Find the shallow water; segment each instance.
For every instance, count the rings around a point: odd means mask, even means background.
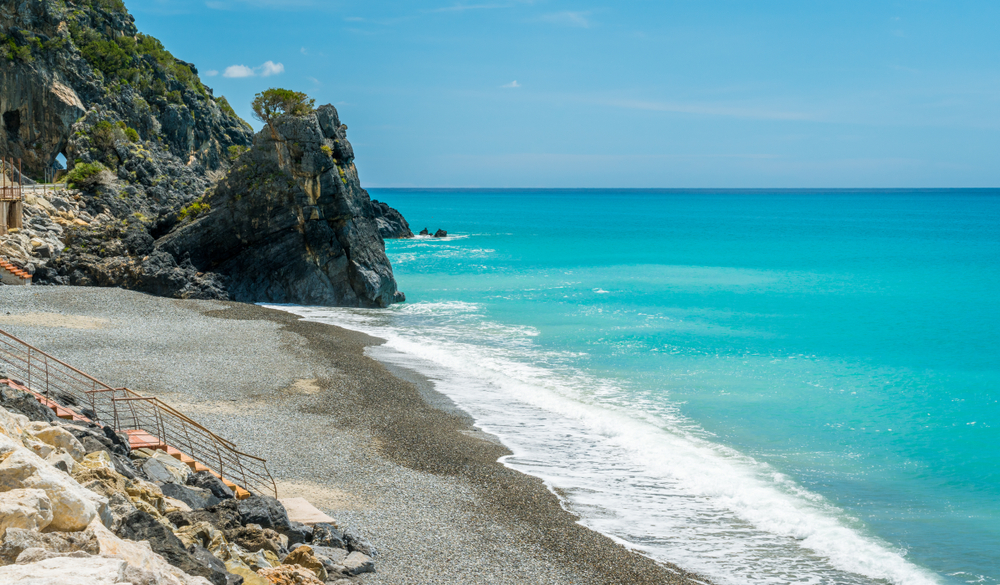
[[[384,337],[389,343],[372,351],[376,357],[419,370],[513,449],[505,464],[546,479],[587,526],[721,583],[1000,583],[1000,453],[999,449],[1000,315],[995,299],[1000,279],[1000,191],[429,191],[373,190],[371,195],[399,209],[415,228],[448,229],[449,238],[389,241],[386,249],[408,302],[385,311],[292,308],[296,313]]]

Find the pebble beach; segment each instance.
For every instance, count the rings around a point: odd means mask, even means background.
[[[706,583],[705,579],[651,560],[579,525],[541,480],[513,471],[497,461],[510,452],[493,437],[476,429],[471,418],[433,390],[433,383],[412,372],[389,368],[365,355],[365,349],[381,340],[325,324],[307,322],[282,311],[239,303],[164,299],[124,290],[75,287],[0,287],[0,328],[113,386],[123,386],[164,400],[249,453],[266,458],[282,497],[303,497],[346,527],[365,536],[378,550],[376,573],[364,576],[365,584]]]

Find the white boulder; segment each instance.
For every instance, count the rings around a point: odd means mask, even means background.
[[[0,493],[0,540],[5,536],[8,528],[18,528],[30,530],[41,530],[45,528],[52,522],[53,514],[50,500],[45,492],[39,489],[16,489]]]
[[[115,558],[62,556],[25,564],[17,564],[0,567],[0,583],[16,583],[20,585],[115,585],[125,581],[127,564],[124,560]]]
[[[59,426],[52,426],[47,423],[43,423],[36,422],[30,424],[25,431],[36,439],[54,447],[65,451],[76,461],[82,461],[86,454],[86,451],[78,439],[67,430]]]
[[[21,448],[8,455],[0,465],[0,492],[24,488],[43,489],[52,503],[53,519],[48,528],[60,531],[73,532],[85,529],[98,514],[98,509],[106,506],[107,500],[81,486],[67,474],[57,469],[26,448]]]

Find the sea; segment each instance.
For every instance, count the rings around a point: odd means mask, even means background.
[[[382,310],[282,306],[312,320],[365,332],[387,341],[368,350],[373,358],[419,371],[512,451],[503,464],[544,480],[582,524],[632,548],[723,584],[1000,584],[1000,190],[371,190],[371,196],[400,210],[415,231],[446,229],[448,236],[386,241],[386,251],[408,302]]]

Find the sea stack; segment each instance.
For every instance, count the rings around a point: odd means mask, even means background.
[[[368,193],[360,187],[352,149],[334,106],[326,105],[305,116],[285,115],[255,136],[252,148],[238,159],[229,173],[200,203],[208,211],[180,226],[157,242],[156,249],[190,262],[198,271],[223,275],[230,298],[237,301],[290,303],[366,307],[384,307],[405,297],[398,292]]]

